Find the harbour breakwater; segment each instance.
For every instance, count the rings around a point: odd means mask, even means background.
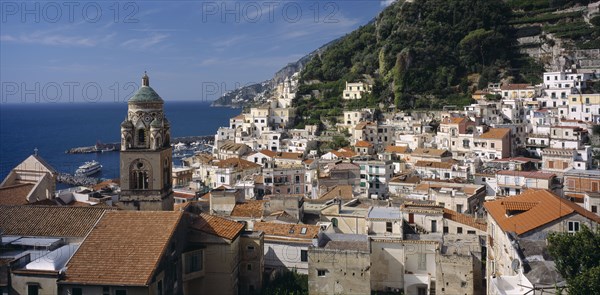
[[[105,152],[120,151],[120,143],[98,143],[93,146],[75,147],[65,151],[66,154],[75,154],[96,153]],[[189,144],[195,142],[200,142],[206,144],[213,144],[214,140],[214,134],[209,136],[196,136],[178,137],[172,139],[172,143],[180,143]]]

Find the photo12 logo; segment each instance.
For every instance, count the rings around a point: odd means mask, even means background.
[[[229,22],[239,23],[243,22],[250,23],[267,22],[272,23],[281,21],[291,23],[295,23],[307,18],[316,23],[337,23],[340,21],[336,17],[340,9],[336,2],[323,2],[319,1],[311,2],[288,2],[266,1],[257,2],[253,1],[204,1],[201,6],[202,23],[219,21],[224,23]]]
[[[109,102],[125,102],[139,89],[139,85],[134,82],[116,82],[106,85],[96,82],[81,82],[70,81],[66,82],[0,82],[0,103],[54,103],[65,102],[69,103],[78,102],[98,102],[102,101]]]
[[[242,88],[248,86],[259,84],[255,82],[240,83],[240,82],[229,83],[223,82],[201,82],[200,84],[201,88],[200,91],[201,96],[200,101],[212,101],[220,98],[221,97],[226,96],[230,94],[234,91]]]
[[[16,22],[29,23],[36,23],[81,22],[96,23],[102,21],[112,21],[118,23],[137,23],[140,21],[136,17],[139,11],[139,5],[135,2],[80,2],[74,1],[64,2],[6,1],[0,2],[0,23]]]

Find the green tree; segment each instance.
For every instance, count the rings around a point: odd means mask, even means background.
[[[554,259],[558,271],[562,277],[566,279],[568,287],[568,294],[574,295],[585,294],[600,294],[600,228],[594,232],[584,225],[580,231],[574,234],[564,233],[553,233],[548,236],[548,252]]]
[[[267,295],[308,295],[308,275],[300,274],[295,271],[287,271],[279,275],[272,281],[267,283],[260,294]]]

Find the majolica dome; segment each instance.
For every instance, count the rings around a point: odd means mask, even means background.
[[[142,85],[138,91],[128,100],[128,103],[162,103],[164,102],[160,96],[149,86],[149,78],[146,72],[142,78]]]

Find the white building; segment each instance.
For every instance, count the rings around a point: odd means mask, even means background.
[[[343,99],[350,100],[357,99],[361,99],[363,93],[370,93],[372,90],[372,86],[368,84],[363,82],[359,82],[351,83],[346,82],[346,86],[343,92]]]

